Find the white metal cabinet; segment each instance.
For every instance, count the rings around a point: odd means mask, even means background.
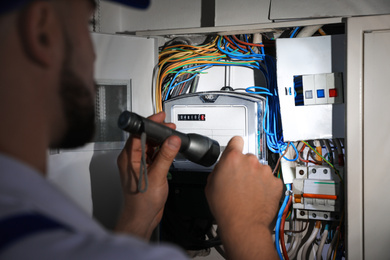
[[[335,16],[343,17],[365,15],[387,14],[390,13],[390,2],[386,0],[328,0],[271,0],[270,15],[270,20],[300,19],[327,17],[337,17]]]
[[[268,18],[270,0],[247,0],[243,1],[229,0],[215,0],[215,26],[227,26],[236,25],[253,24],[266,23],[270,22]]]

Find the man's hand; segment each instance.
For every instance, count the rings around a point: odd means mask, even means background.
[[[169,168],[180,148],[181,139],[175,136],[170,136],[163,144],[156,154],[154,147],[148,145],[146,149],[149,186],[146,192],[141,193],[137,190],[142,153],[141,144],[141,139],[130,137],[127,142],[117,161],[120,173],[124,197],[124,208],[116,228],[116,231],[130,233],[145,239],[149,240],[153,231],[161,220],[165,204],[168,194],[168,188],[167,175]],[[159,123],[163,123],[166,113],[162,112],[148,118]],[[165,124],[166,126],[175,129],[175,124]]]
[[[282,182],[273,176],[270,168],[259,163],[258,158],[254,155],[247,154],[247,155],[242,154],[244,142],[241,137],[234,137],[229,143],[215,168],[209,176],[206,188],[206,194],[210,208],[217,222],[222,240],[229,259],[277,259],[277,255],[272,240],[270,226],[277,212],[278,204],[282,194]]]

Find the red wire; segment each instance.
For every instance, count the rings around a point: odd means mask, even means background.
[[[223,36],[231,45],[231,46],[235,47],[236,45],[229,37],[225,36]],[[246,46],[244,46],[237,43],[237,45],[239,45],[239,47],[244,48],[246,48]],[[239,52],[244,53],[245,53],[243,50],[239,49],[238,50]]]
[[[240,40],[234,35],[231,36],[235,39],[234,40],[242,44],[247,45],[260,47],[264,47],[264,45],[262,44],[258,44],[245,42]]]
[[[309,163],[309,162],[314,164],[318,164],[317,162],[310,160],[306,160],[301,157],[301,154],[306,146],[306,145],[305,143],[301,149],[298,154],[299,156],[299,158],[302,162]]]
[[[288,201],[287,205],[283,213],[280,229],[280,235],[281,245],[284,257],[285,260],[289,260],[284,239],[284,230],[285,222],[287,215],[289,211],[289,207],[291,206],[292,201],[292,197],[291,195]]]

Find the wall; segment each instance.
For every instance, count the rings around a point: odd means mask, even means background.
[[[166,0],[162,1],[151,1],[150,7],[146,10],[140,10],[129,8],[103,1],[100,2],[100,15],[101,21],[100,28],[100,32],[107,33],[111,33],[128,31],[130,32],[146,30],[155,30],[171,28],[185,28],[200,27],[201,7],[201,1],[185,0]]]

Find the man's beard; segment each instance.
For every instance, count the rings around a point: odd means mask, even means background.
[[[95,116],[94,99],[93,94],[82,80],[74,72],[71,68],[69,59],[70,55],[66,55],[63,67],[61,72],[60,93],[59,92],[62,103],[66,122],[65,121],[66,128],[62,138],[56,146],[56,148],[77,148],[91,141],[93,137],[95,129]]]

